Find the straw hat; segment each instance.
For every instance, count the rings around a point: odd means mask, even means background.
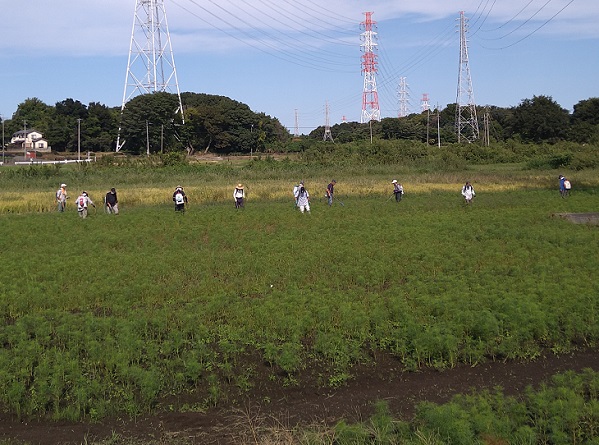
[[[236,188],[238,189],[242,189],[244,188],[242,184],[240,183],[239,183]]]

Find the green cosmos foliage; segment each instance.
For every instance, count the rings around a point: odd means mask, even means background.
[[[59,419],[97,419],[114,414],[134,415],[162,408],[165,400],[181,409],[192,397],[194,409],[205,409],[250,390],[265,372],[283,387],[316,381],[325,386],[338,386],[350,379],[356,363],[374,364],[377,351],[393,354],[406,370],[423,367],[448,368],[460,363],[535,357],[546,348],[562,353],[580,345],[596,345],[599,338],[599,284],[595,278],[599,263],[596,226],[574,225],[550,215],[554,212],[596,210],[597,195],[584,190],[563,201],[555,191],[539,190],[486,193],[480,187],[474,206],[465,206],[458,191],[408,194],[399,205],[385,197],[352,197],[330,208],[315,196],[311,214],[300,214],[289,201],[249,202],[243,211],[235,211],[232,204],[191,205],[185,214],[175,214],[171,205],[129,208],[117,217],[93,213],[83,221],[73,212],[0,215],[2,261],[0,265],[0,405],[21,416],[46,415]]]
[[[440,405],[428,402],[419,404],[414,418],[409,421],[398,421],[391,416],[386,402],[378,402],[375,406],[375,413],[365,422],[357,424],[338,423],[334,430],[335,444],[378,444],[383,445],[404,444],[408,445],[443,444],[468,445],[481,444],[544,444],[560,445],[583,444],[596,444],[599,437],[599,373],[591,370],[586,370],[580,373],[568,372],[553,376],[551,380],[536,389],[529,387],[521,397],[505,396],[499,387],[495,390],[455,396],[450,402]]]

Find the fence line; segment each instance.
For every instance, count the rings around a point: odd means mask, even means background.
[[[71,160],[49,161],[41,161],[33,160],[33,159],[29,161],[17,161],[13,164],[18,165],[34,165],[57,164],[67,164],[72,163],[91,162],[95,162],[95,157],[94,159],[88,158],[90,159],[75,160]]]

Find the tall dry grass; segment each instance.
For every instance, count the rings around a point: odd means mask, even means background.
[[[199,171],[189,167],[181,170],[155,169],[137,171],[88,167],[84,172],[67,171],[67,177],[27,178],[17,182],[0,176],[0,186],[4,191],[0,200],[0,213],[48,212],[56,210],[55,193],[58,184],[64,180],[69,182],[68,192],[72,203],[84,187],[96,203],[102,205],[104,196],[110,187],[116,186],[121,207],[168,204],[172,202],[172,194],[176,185],[183,184],[191,204],[205,204],[232,201],[232,193],[237,183],[244,183],[248,201],[292,200],[292,188],[302,179],[314,200],[324,196],[326,186],[333,177],[337,180],[336,194],[343,197],[384,196],[392,193],[391,179],[396,179],[403,184],[406,194],[445,192],[459,192],[466,180],[471,181],[477,191],[500,192],[522,189],[540,189],[557,188],[558,172],[524,170],[521,165],[481,166],[470,167],[462,171],[420,171],[392,165],[360,170],[359,166],[337,168],[320,166],[286,165],[283,170],[276,162],[272,169],[254,169],[237,166],[231,168],[224,165],[204,166]],[[599,186],[599,176],[594,169],[581,172],[563,172],[573,179],[574,190]]]

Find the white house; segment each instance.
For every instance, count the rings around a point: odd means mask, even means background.
[[[21,130],[14,133],[11,140],[11,144],[25,144],[24,148],[40,152],[49,151],[48,143],[44,138],[43,140],[43,135],[35,130]]]

